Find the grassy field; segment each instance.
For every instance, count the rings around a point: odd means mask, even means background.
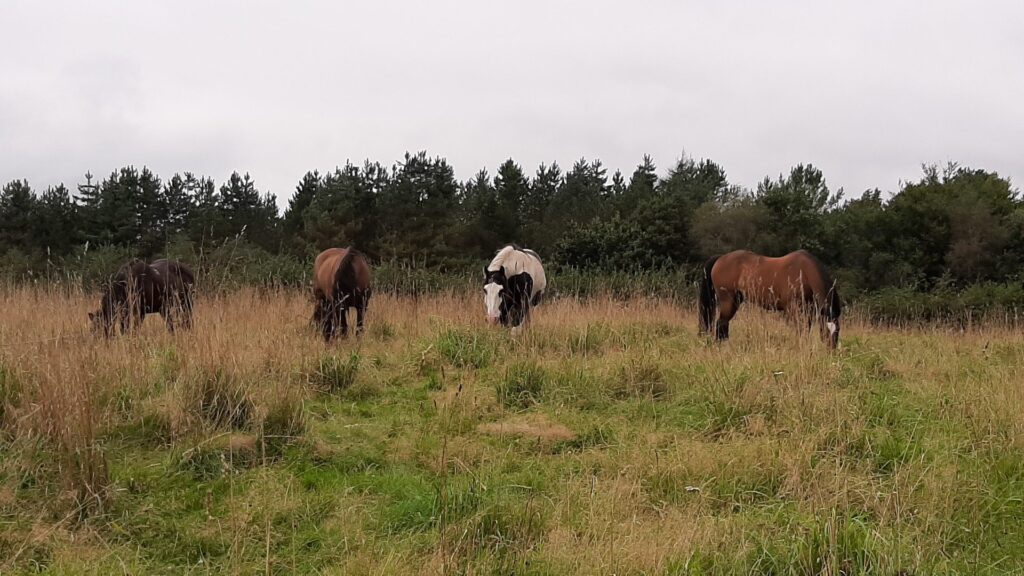
[[[518,339],[484,325],[478,295],[373,300],[365,336],[326,347],[306,324],[312,308],[305,293],[243,293],[199,300],[196,330],[169,336],[157,317],[150,317],[139,336],[105,341],[86,334],[85,316],[96,298],[12,288],[0,294],[0,573],[140,574],[225,573],[448,574],[995,574],[1024,573],[1024,335],[999,326],[968,330],[876,328],[847,320],[840,351],[830,355],[813,335],[799,335],[777,318],[745,308],[733,325],[733,341],[716,347],[697,336],[694,311],[659,300],[555,300],[538,309],[532,329]]]

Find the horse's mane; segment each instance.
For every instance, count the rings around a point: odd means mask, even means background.
[[[823,285],[827,291],[826,301],[828,308],[828,316],[831,318],[837,318],[841,315],[842,307],[837,288],[836,283],[815,255],[805,250],[800,250],[812,263],[821,278]]]
[[[498,251],[488,266],[488,270],[496,270],[501,267],[504,262],[508,257],[512,253],[519,250],[514,244],[509,244]]]

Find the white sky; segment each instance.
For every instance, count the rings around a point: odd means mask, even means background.
[[[848,196],[876,186],[889,191],[920,175],[920,163],[954,161],[999,172],[1018,183],[1024,174],[1024,1],[695,2],[527,1],[335,2],[189,1],[65,1],[3,0],[0,4],[0,182],[25,177],[38,190],[62,181],[73,187],[87,170],[101,177],[124,164],[147,165],[165,179],[186,169],[223,181],[232,170],[251,173],[261,190],[274,192],[283,206],[304,172],[370,158],[390,165],[409,149],[447,157],[463,180],[512,156],[531,174],[539,162],[556,160],[565,168],[582,155],[629,174],[645,152],[652,155],[663,173],[683,152],[723,164],[731,182],[750,187],[801,162],[820,166],[833,189],[845,188]]]

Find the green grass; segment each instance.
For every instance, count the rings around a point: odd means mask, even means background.
[[[746,316],[727,345],[710,345],[696,335],[690,315],[671,316],[671,304],[620,312],[619,303],[582,311],[572,303],[549,303],[527,334],[517,337],[461,319],[452,305],[453,323],[409,322],[400,300],[368,335],[326,348],[313,334],[241,327],[238,334],[169,336],[152,331],[140,338],[53,351],[48,363],[13,354],[0,355],[0,534],[0,572],[65,574],[152,573],[738,574],[1002,574],[1024,572],[1024,397],[1019,386],[1024,337],[999,328],[969,333],[846,326],[843,348],[831,354],[813,339],[795,336],[775,317]],[[69,381],[95,387],[92,429],[56,410],[36,418],[61,398],[46,396],[39,384]],[[95,505],[84,507],[80,486],[87,475],[103,481]]]

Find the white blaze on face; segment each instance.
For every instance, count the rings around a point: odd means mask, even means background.
[[[830,335],[835,335],[838,330],[838,326],[836,322],[829,321],[826,325]]]
[[[494,282],[490,282],[483,287],[485,291],[484,302],[488,319],[496,321],[500,318],[500,294],[502,286]]]

